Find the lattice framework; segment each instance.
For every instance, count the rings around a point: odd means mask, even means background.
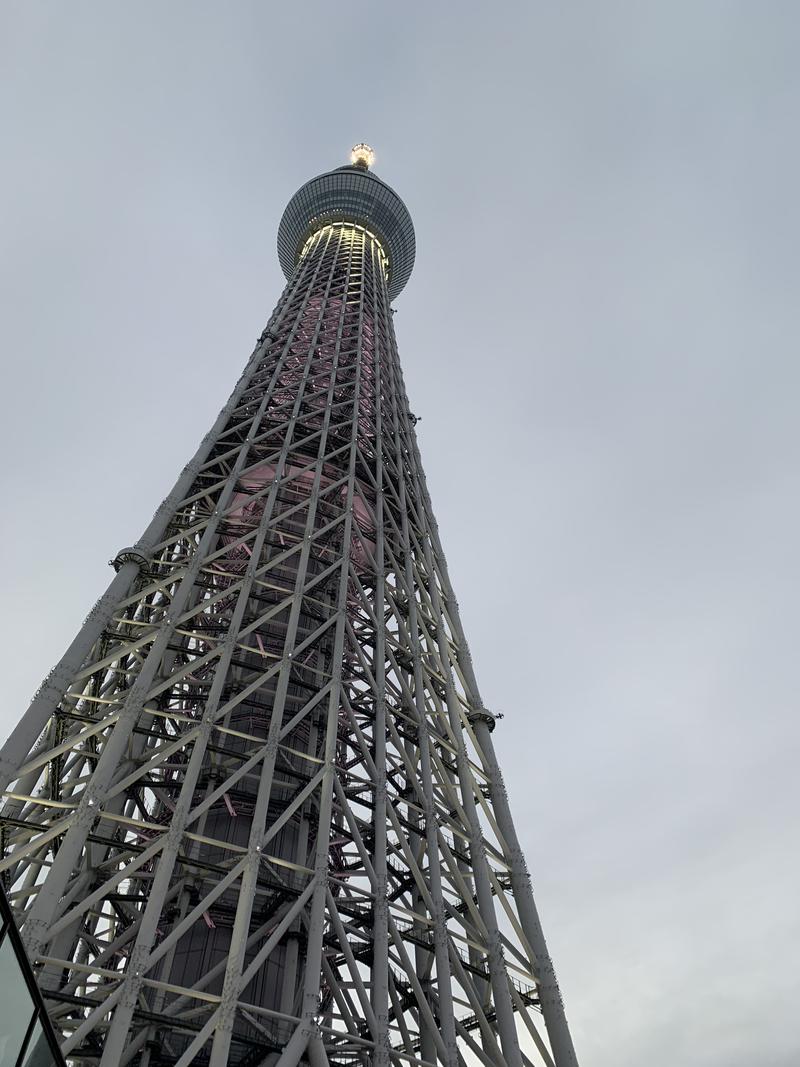
[[[109,1065],[267,1064],[414,1065],[577,1064],[492,743],[494,719],[481,702],[429,499],[400,368],[387,292],[387,257],[379,239],[364,226],[334,221],[314,233],[229,402],[138,543],[117,555],[114,580],[2,751],[2,873],[67,1057],[74,1063]]]

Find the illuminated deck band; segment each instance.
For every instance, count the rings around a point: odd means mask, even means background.
[[[333,170],[310,180],[296,192],[285,209],[279,228],[277,244],[279,261],[287,280],[291,278],[297,263],[309,237],[324,224],[335,222],[350,222],[362,226],[377,237],[388,258],[388,295],[393,301],[404,288],[412,272],[415,256],[415,233],[410,215],[402,200],[391,188],[362,165],[350,165]]]

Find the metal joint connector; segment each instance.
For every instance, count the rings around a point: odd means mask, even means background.
[[[496,716],[484,708],[478,708],[467,714],[467,721],[472,725],[479,723],[484,723],[488,728],[490,733],[494,731],[496,724]]]
[[[139,550],[134,547],[126,547],[119,551],[115,557],[109,561],[109,565],[114,567],[115,571],[119,572],[123,565],[130,562],[136,563],[140,570],[144,570],[148,566],[150,561],[148,557]]]

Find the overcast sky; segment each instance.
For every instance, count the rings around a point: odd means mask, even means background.
[[[798,768],[798,353],[800,6],[797,2],[393,3],[47,3],[0,2],[0,333],[5,364],[0,475],[3,495],[2,732],[9,730],[111,576],[105,561],[136,539],[227,397],[283,286],[275,251],[276,227],[288,198],[305,179],[346,161],[351,144],[366,139],[376,147],[376,171],[404,197],[417,226],[418,265],[396,308],[400,350],[432,495],[487,705],[506,714],[495,735],[583,1067],[795,1067],[800,1059]]]

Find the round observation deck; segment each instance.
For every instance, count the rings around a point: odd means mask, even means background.
[[[310,235],[327,223],[344,221],[362,225],[379,239],[388,259],[388,295],[393,300],[402,291],[412,272],[415,256],[415,234],[410,214],[399,196],[368,169],[374,155],[368,145],[357,145],[353,151],[353,163],[313,178],[296,192],[285,209],[279,226],[277,243],[279,262],[287,279],[291,278],[304,246]]]

